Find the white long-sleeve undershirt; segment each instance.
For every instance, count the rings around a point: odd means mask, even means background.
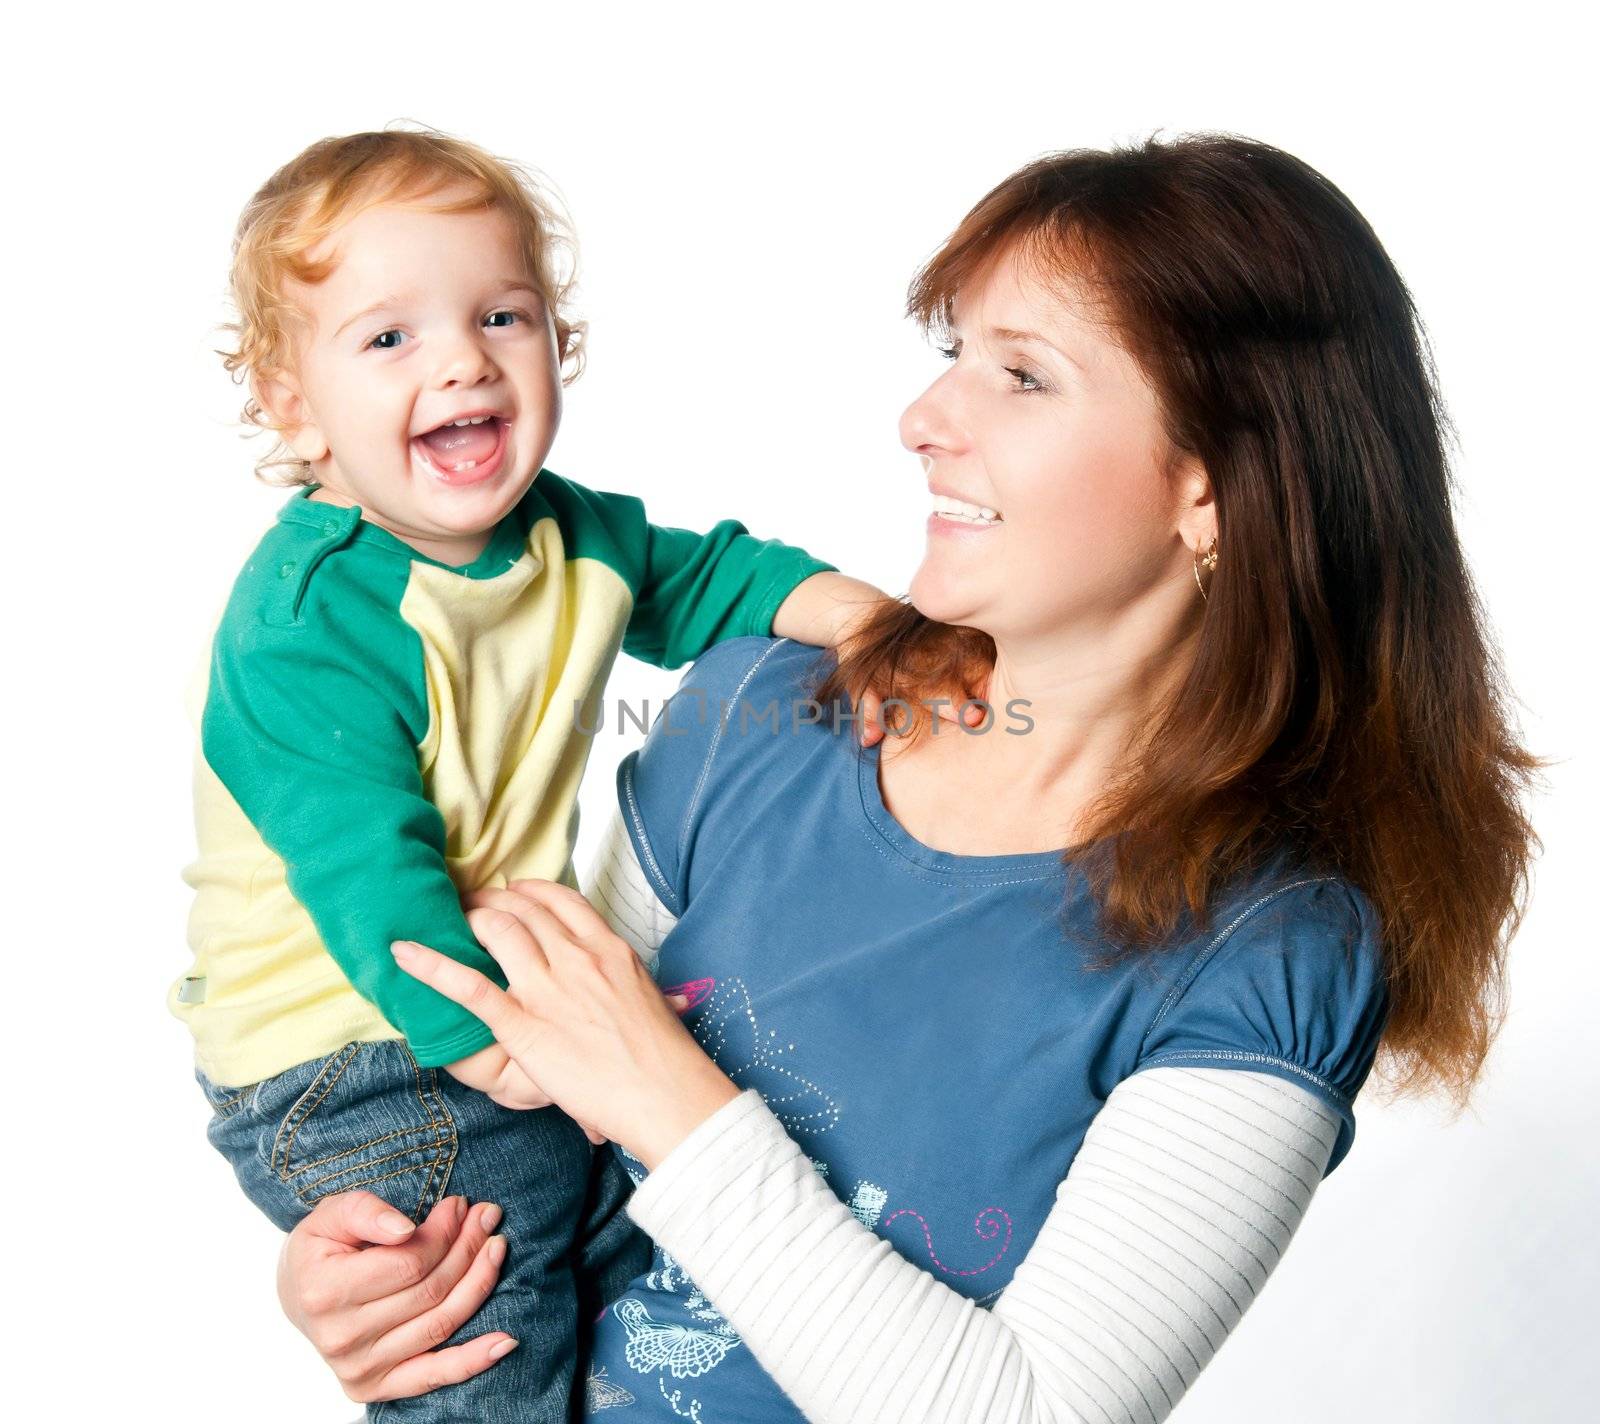
[[[767,1371],[814,1424],[1156,1424],[1165,1419],[1248,1307],[1283,1254],[1321,1179],[1339,1131],[1338,1117],[1321,1099],[1277,1077],[1246,1070],[1160,1066],[1139,1071],[1117,1085],[1091,1123],[1037,1238],[990,1309],[984,1309],[897,1253],[840,1201],[753,1088],[697,1126],[635,1189],[628,1213],[681,1265]],[[584,887],[595,906],[649,964],[676,920],[654,895],[618,813],[614,812]]]

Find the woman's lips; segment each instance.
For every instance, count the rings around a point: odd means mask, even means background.
[[[430,477],[441,483],[458,488],[482,482],[493,477],[503,462],[508,443],[509,422],[496,418],[493,422],[498,437],[493,452],[469,469],[456,470],[440,465],[426,442],[418,436],[409,441],[412,455]]]

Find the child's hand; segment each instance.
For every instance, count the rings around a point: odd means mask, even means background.
[[[483,1092],[501,1106],[515,1110],[529,1110],[553,1106],[552,1100],[500,1044],[496,1043],[467,1057],[445,1065],[445,1070],[465,1085]],[[585,1127],[589,1140],[598,1145],[607,1139]]]
[[[968,686],[952,688],[932,709],[939,721],[952,725],[981,726],[990,713],[985,705],[977,705],[984,699],[988,685],[988,669],[969,668],[962,675]],[[898,706],[894,708],[894,726],[888,724],[883,715],[883,702],[894,695],[891,691],[868,687],[852,691],[861,711],[862,721],[859,735],[862,746],[871,746],[886,736],[909,730],[908,709]],[[842,649],[870,614],[870,608],[859,612],[842,615],[831,646]]]
[[[792,590],[774,616],[771,627],[772,635],[842,651],[890,596],[874,586],[834,571],[823,571],[806,578]],[[957,676],[963,685],[953,686],[943,695],[950,700],[932,709],[940,722],[977,728],[992,714],[986,707],[972,704],[986,695],[989,667],[963,667]],[[897,730],[910,730],[901,724],[908,711],[896,706],[893,728],[883,720],[883,701],[893,694],[868,687],[849,689],[861,712],[860,740],[868,747]]]
[[[884,699],[876,690],[869,688],[862,691],[859,700],[863,721],[860,743],[869,747],[897,728],[903,729],[907,713],[899,707],[895,707],[895,723],[893,728],[884,720],[882,710]],[[976,705],[976,699],[981,699],[988,682],[985,678],[983,686],[967,695],[943,700],[933,709],[940,720],[955,725],[963,721],[967,727],[975,727],[981,724],[989,714],[983,706]]]
[[[552,1105],[552,1101],[509,1056],[504,1048],[497,1043],[455,1062],[444,1065],[446,1070],[461,1083],[484,1093],[502,1106],[518,1110],[536,1109]]]

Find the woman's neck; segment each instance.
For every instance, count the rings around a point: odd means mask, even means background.
[[[945,722],[913,743],[886,738],[880,756],[880,788],[887,807],[913,836],[930,846],[956,854],[993,855],[1060,849],[1078,842],[1087,830],[1086,817],[1145,725],[1150,712],[1185,667],[1190,650],[1186,643],[1157,665],[1064,651],[1041,652],[997,642],[997,656],[984,699],[994,708],[986,731],[976,733]]]

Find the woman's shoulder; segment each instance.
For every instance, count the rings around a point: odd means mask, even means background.
[[[782,638],[745,636],[715,644],[686,669],[675,692],[655,718],[643,745],[624,758],[617,771],[617,798],[637,851],[656,892],[675,915],[683,912],[682,874],[685,847],[709,806],[732,803],[748,818],[760,816],[764,799],[778,794],[793,779],[782,774],[786,765],[828,753],[821,743],[834,743],[832,717],[809,698],[814,676],[828,655],[824,649]]]
[[[1354,1134],[1353,1101],[1370,1072],[1384,1032],[1390,1003],[1386,959],[1379,915],[1373,901],[1347,876],[1281,855],[1227,899],[1161,999],[1140,1046],[1137,1066],[1242,1067],[1275,1075],[1313,1092],[1336,1110],[1344,1123],[1327,1170],[1333,1170],[1348,1150]]]
[[[831,657],[829,650],[789,639],[766,636],[740,636],[717,643],[698,657],[686,670],[679,683],[679,693],[696,688],[730,702],[737,698],[781,698],[784,693],[804,701],[812,674]]]

